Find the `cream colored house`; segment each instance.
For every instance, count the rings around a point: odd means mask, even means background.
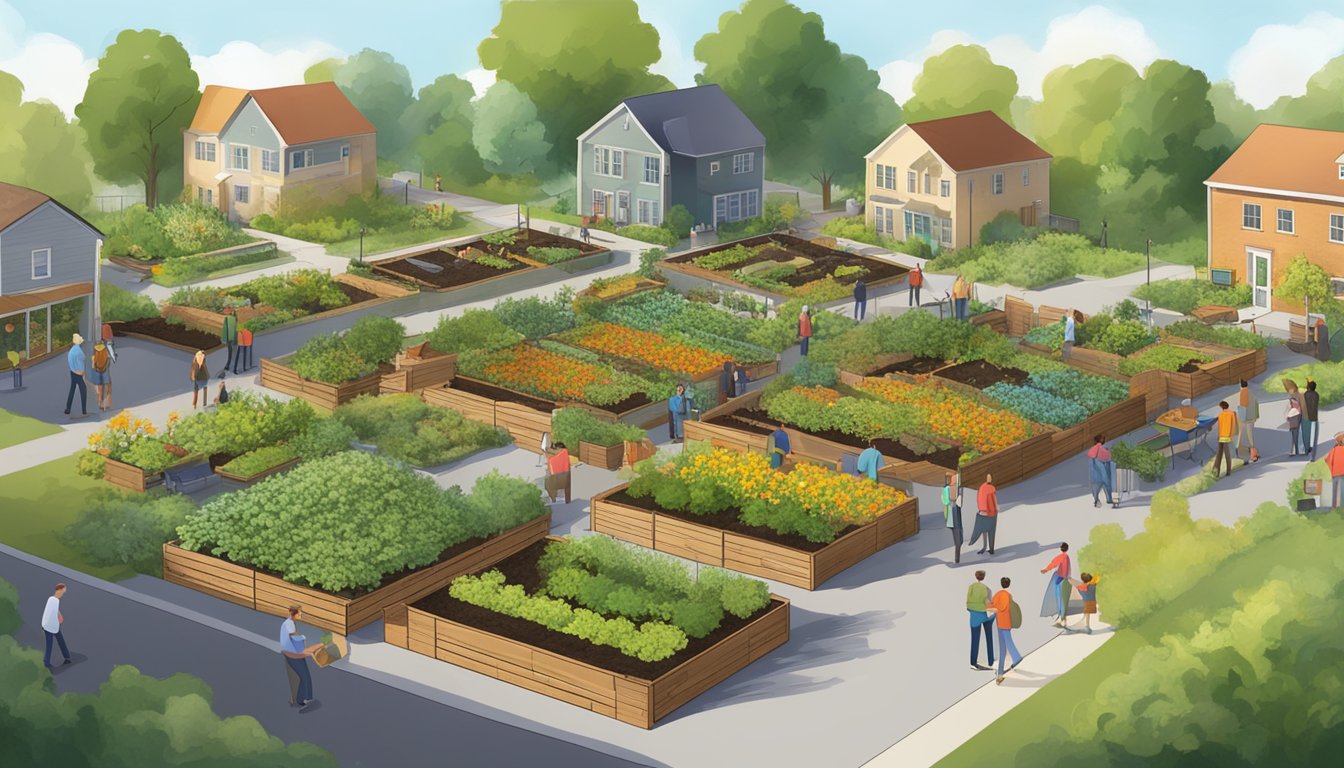
[[[250,91],[213,85],[206,87],[191,126],[184,133],[184,181],[186,190],[200,204],[219,208],[233,220],[246,221],[261,213],[279,213],[285,205],[306,206],[340,202],[350,196],[374,191],[376,184],[376,129],[332,82],[325,82]]]
[[[961,247],[978,242],[981,227],[1004,211],[1012,211],[1027,226],[1049,226],[1051,155],[989,111],[902,125],[866,156],[866,223],[882,234],[902,240],[921,237],[936,249]]]

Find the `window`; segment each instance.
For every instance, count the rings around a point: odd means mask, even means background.
[[[201,187],[197,191],[197,203],[203,206],[212,207],[213,205],[213,189]]]
[[[254,136],[257,134],[257,125],[253,125],[249,127],[249,135]]]
[[[658,226],[662,223],[660,207],[660,202],[642,199],[638,200],[637,223],[653,226]]]
[[[917,190],[917,175],[915,171],[912,170],[907,172],[907,193],[915,193]]]
[[[235,202],[245,204],[249,203],[250,197],[250,187],[245,185],[234,185],[234,198]]]
[[[245,146],[232,145],[232,159],[231,168],[238,170],[249,170],[250,166],[249,147]]]
[[[940,188],[941,196],[945,198],[951,196],[951,184],[950,180],[942,180],[940,183]]]
[[[931,175],[926,171],[923,176],[923,190],[924,194],[931,194]]]
[[[214,142],[198,141],[194,142],[195,158],[197,161],[216,162],[216,146]]]
[[[720,163],[717,161],[712,161],[709,165],[709,171],[710,175],[716,174],[720,169]]]
[[[1330,214],[1329,219],[1329,241],[1334,243],[1344,244],[1344,214]]]
[[[737,221],[743,219],[759,216],[759,190],[748,190],[744,191],[715,196],[715,224],[722,221]]]
[[[881,206],[875,207],[875,228],[878,233],[894,237],[896,234],[894,230],[894,209],[889,207]]]
[[[341,146],[340,157],[343,159],[350,157],[350,146],[347,144]]]
[[[607,212],[606,209],[606,193],[601,190],[593,189],[591,197],[592,215],[597,216],[605,216]]]
[[[657,157],[645,157],[643,162],[644,168],[644,175],[643,179],[644,183],[655,184],[659,184],[661,180],[661,158]]]
[[[624,154],[622,150],[603,147],[594,147],[594,172],[600,175],[615,177],[619,178],[623,177],[623,166]]]
[[[1338,174],[1340,179],[1344,179],[1344,164],[1338,165]]]
[[[896,190],[896,185],[897,169],[893,166],[878,164],[875,167],[875,186],[885,189]]]
[[[951,246],[953,233],[952,226],[952,222],[950,218],[941,218],[941,243],[946,246]]]
[[[312,166],[313,160],[312,150],[299,150],[291,153],[291,169],[294,170]]]
[[[1022,187],[1030,187],[1030,169],[1029,165],[1022,168]]]
[[[1276,226],[1279,233],[1294,234],[1294,213],[1292,209],[1277,208]]]
[[[1005,181],[1005,175],[1001,172],[992,174],[991,180],[991,191],[992,195],[1001,195],[1004,193]]]
[[[916,237],[931,242],[930,234],[933,228],[933,219],[925,214],[917,214],[907,210],[904,215],[906,230],[906,239]]]
[[[733,174],[751,173],[754,169],[754,153],[738,153],[733,155]]]
[[[621,150],[611,150],[611,163],[612,175],[619,178],[623,178],[623,166],[624,152]]]
[[[280,173],[280,160],[278,151],[263,149],[261,151],[261,168],[263,172]]]
[[[616,218],[619,223],[628,223],[630,215],[629,209],[630,207],[630,192],[621,190],[616,192],[616,207],[617,205]]]
[[[47,248],[32,251],[32,280],[51,278],[51,250]]]
[[[1243,228],[1247,229],[1258,230],[1262,229],[1262,214],[1260,205],[1251,203],[1243,203]]]

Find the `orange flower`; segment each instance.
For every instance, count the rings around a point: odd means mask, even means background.
[[[587,323],[559,337],[569,343],[597,352],[645,363],[653,367],[685,375],[699,375],[721,368],[725,362],[731,362],[732,358],[721,353],[671,340],[654,333],[602,322]]]
[[[868,378],[858,385],[860,389],[887,401],[909,405],[919,408],[927,414],[930,432],[956,441],[965,447],[985,453],[1000,450],[1031,437],[1031,423],[1010,411],[992,408],[973,399],[940,387],[910,384],[898,380]]]

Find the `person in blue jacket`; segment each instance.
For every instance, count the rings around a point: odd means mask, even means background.
[[[782,467],[783,461],[791,452],[791,446],[787,432],[780,426],[771,434],[768,447],[770,467],[776,469]]]
[[[854,319],[860,321],[864,320],[866,313],[866,308],[867,294],[866,285],[861,278],[855,284],[853,289],[854,309]]]
[[[748,390],[749,379],[747,370],[744,366],[738,365],[735,371],[734,397],[739,397],[746,394]]]
[[[669,435],[672,441],[679,442],[684,439],[684,422],[685,416],[689,411],[689,399],[686,395],[685,385],[677,384],[675,394],[668,400],[669,422]]]

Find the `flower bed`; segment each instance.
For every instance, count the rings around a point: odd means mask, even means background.
[[[889,402],[912,406],[921,412],[929,430],[933,433],[954,440],[969,451],[988,453],[1003,449],[1032,436],[1034,431],[1031,423],[1011,411],[994,409],[945,389],[910,384],[892,379],[870,379],[864,380],[859,389]]]
[[[230,288],[189,287],[176,290],[162,307],[164,318],[180,321],[193,328],[217,335],[221,332],[225,309],[232,309],[240,325],[258,333],[293,322],[331,316],[390,299],[412,295],[414,291],[387,282],[345,273],[332,276],[314,269],[302,269],[279,275],[264,276]]]
[[[458,370],[464,375],[481,379],[505,387],[552,400],[583,402],[601,406],[620,404],[642,394],[649,400],[661,399],[669,393],[654,390],[654,384],[636,375],[614,370],[608,365],[592,360],[585,360],[531,344],[524,343],[506,349],[488,352],[465,352],[459,358]]]
[[[686,566],[660,555],[633,550],[601,536],[575,540],[553,539],[538,543],[409,606],[386,611],[385,639],[389,642],[645,728],[788,639],[788,602],[769,594],[763,582],[703,568],[694,579]]]
[[[137,417],[128,410],[124,410],[107,421],[103,428],[89,436],[86,451],[82,452],[78,466],[81,474],[101,478],[114,485],[137,492],[143,492],[149,487],[162,481],[162,471],[182,462],[188,454],[165,438],[150,420]],[[168,420],[167,431],[170,435],[177,422],[177,413],[171,413]]]
[[[726,362],[733,362],[731,357],[703,348],[667,339],[655,333],[598,322],[584,324],[558,336],[559,340],[593,351],[643,363],[655,368],[697,378],[716,372]]]
[[[742,317],[702,302],[693,302],[672,291],[646,291],[617,302],[576,302],[583,314],[597,320],[644,331],[655,332],[667,338],[727,355],[739,363],[758,364],[772,362],[778,353],[796,343],[796,329],[781,326],[793,322],[787,318],[770,320]],[[825,312],[815,324],[815,329],[823,337],[838,323],[843,324],[844,318]]]

